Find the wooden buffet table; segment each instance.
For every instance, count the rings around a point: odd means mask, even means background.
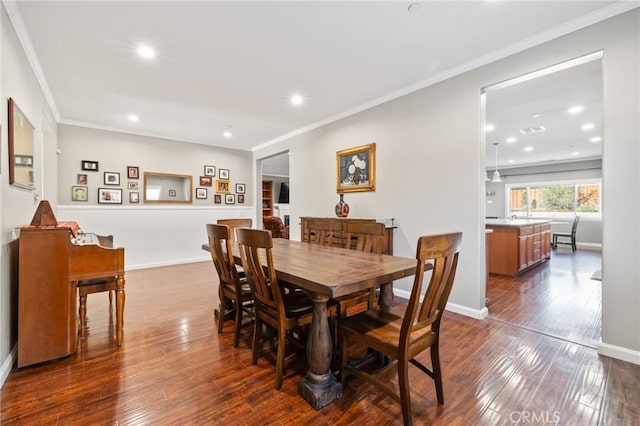
[[[486,228],[494,231],[487,241],[488,248],[487,253],[490,273],[513,276],[517,275],[547,260],[550,256],[551,250],[550,245],[551,237],[550,220],[510,219],[486,219]]]
[[[415,259],[386,255],[381,255],[340,248],[324,246],[276,238],[273,242],[273,259],[278,278],[303,289],[311,298],[314,304],[313,317],[307,348],[309,370],[298,386],[298,393],[317,410],[339,398],[342,394],[342,386],[330,369],[330,364],[333,354],[332,342],[328,320],[326,316],[327,302],[330,298],[346,295],[415,274],[416,264]],[[239,258],[237,244],[233,244],[234,257]],[[426,270],[432,269],[432,265],[427,263]],[[205,243],[202,249],[209,249]]]

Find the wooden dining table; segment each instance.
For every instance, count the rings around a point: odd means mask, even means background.
[[[278,279],[300,288],[308,294],[314,304],[312,321],[307,346],[307,353],[309,370],[298,385],[298,392],[314,409],[319,409],[336,400],[342,395],[342,386],[330,369],[333,352],[331,335],[326,312],[329,299],[357,292],[364,289],[386,285],[393,280],[415,275],[416,259],[380,254],[376,254],[276,238],[273,242],[273,260]],[[382,296],[379,302],[382,307],[391,307],[391,300]],[[239,259],[239,249],[234,242],[233,249],[234,257]],[[425,269],[431,269],[433,265],[427,264]],[[208,245],[204,244],[203,249],[208,250]],[[266,257],[262,262],[266,267]]]

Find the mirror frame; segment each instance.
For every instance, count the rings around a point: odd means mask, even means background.
[[[31,190],[35,189],[33,174],[34,168],[34,162],[33,158],[35,151],[34,137],[35,135],[35,128],[31,122],[24,113],[18,106],[12,98],[8,98],[8,148],[9,170],[9,184]],[[16,161],[16,156],[21,156],[21,153],[16,154],[16,145],[21,142],[26,143],[30,143],[31,147],[31,164],[26,164],[31,168],[30,182],[26,182],[16,181],[16,175],[15,171]],[[17,136],[14,121],[17,117],[21,117],[31,129],[30,135],[31,133],[30,141],[26,140],[16,140]]]
[[[143,203],[175,203],[190,204],[192,203],[193,183],[193,177],[190,175],[155,172],[150,172],[144,171]],[[178,181],[185,188],[188,181],[188,191],[180,191],[184,198],[170,198],[166,194],[165,198],[155,199],[149,199],[147,193],[148,185],[156,182],[153,181],[161,181],[165,178],[171,178]],[[176,197],[177,197],[177,192],[180,188],[176,184],[175,188],[166,188],[168,195],[168,191],[176,191]]]

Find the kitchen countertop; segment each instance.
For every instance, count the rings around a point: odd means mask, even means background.
[[[487,226],[508,226],[519,227],[540,224],[547,224],[551,222],[551,220],[533,219],[486,219],[485,222]]]

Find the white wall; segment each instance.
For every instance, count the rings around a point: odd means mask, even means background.
[[[56,135],[48,132],[52,131],[45,122],[54,123],[53,115],[47,104],[5,10],[3,4],[0,19],[1,43],[1,87],[2,97],[0,113],[2,129],[0,158],[2,162],[0,169],[0,239],[2,247],[0,251],[0,383],[3,382],[11,367],[12,360],[11,353],[17,338],[16,331],[17,307],[15,303],[16,291],[11,280],[11,260],[9,254],[9,247],[13,239],[12,229],[29,223],[35,211],[38,201],[35,197],[40,197],[43,193],[44,182],[55,182],[55,157],[43,157],[43,152],[55,151]],[[7,166],[8,162],[7,119],[7,101],[9,97],[13,98],[35,127],[34,180],[36,189],[32,191],[9,185]],[[43,128],[48,128],[46,138],[43,134]]]
[[[290,150],[291,197],[296,200],[291,209],[293,225],[304,215],[330,215],[337,198],[335,191],[335,151],[375,141],[377,145],[377,187],[375,192],[347,194],[344,199],[351,205],[351,216],[396,217],[399,227],[394,244],[397,255],[413,256],[418,235],[459,230],[464,234],[458,276],[450,299],[457,311],[478,314],[485,307],[483,278],[484,248],[485,185],[484,181],[485,147],[481,137],[480,91],[483,87],[603,49],[605,124],[603,152],[604,217],[603,290],[603,331],[601,352],[640,363],[640,261],[639,238],[628,238],[640,235],[638,222],[640,177],[638,172],[639,142],[639,11],[635,10],[418,91],[288,140],[256,151],[253,158],[260,159],[281,151]],[[292,238],[299,238],[299,228],[292,225]],[[409,284],[405,281],[397,287],[406,290]]]

